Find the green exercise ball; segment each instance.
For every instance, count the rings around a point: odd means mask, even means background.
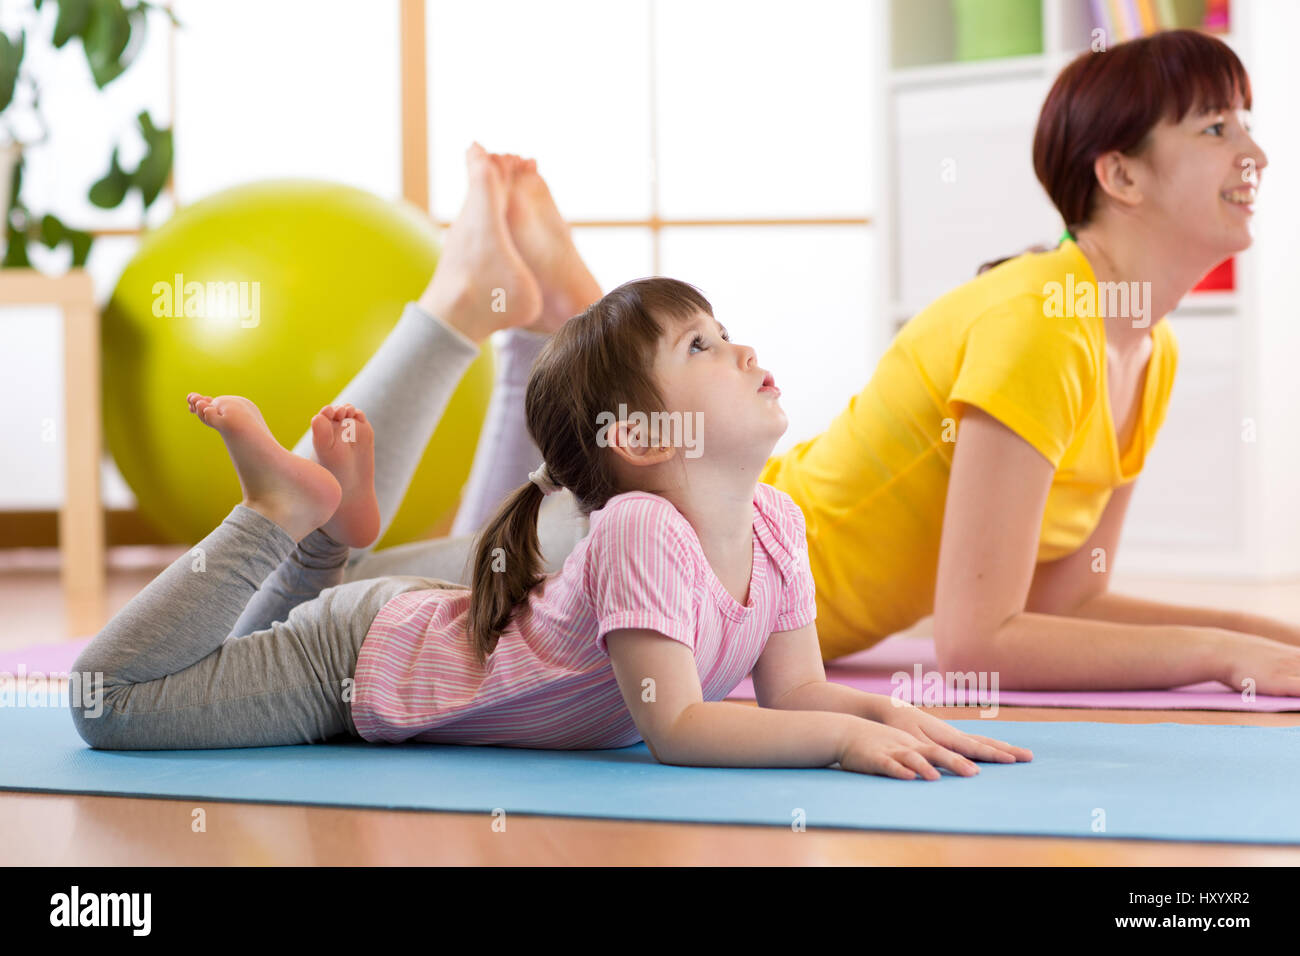
[[[242,395],[257,403],[277,441],[292,450],[321,406],[331,402],[380,345],[409,302],[419,298],[437,264],[438,246],[433,223],[411,205],[386,201],[359,189],[327,182],[296,179],[260,182],[227,189],[185,208],[143,238],[104,309],[102,333],[104,419],[106,443],[145,516],[173,541],[192,544],[216,527],[240,498],[239,485],[220,436],[188,412],[187,392]],[[491,348],[485,348],[463,377],[416,472],[401,508],[380,544],[391,545],[426,537],[455,507],[469,472],[492,385]]]

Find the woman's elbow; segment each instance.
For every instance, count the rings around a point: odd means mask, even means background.
[[[988,665],[991,634],[985,633],[985,629],[979,628],[947,618],[936,617],[934,628],[934,638],[937,669],[941,671],[966,671]]]

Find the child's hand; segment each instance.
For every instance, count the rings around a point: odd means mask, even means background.
[[[962,756],[931,741],[924,741],[905,731],[863,718],[861,725],[845,743],[838,759],[841,769],[855,772],[876,774],[903,779],[914,779],[918,773],[926,779],[937,780],[940,776],[934,765],[946,767],[957,775],[972,776],[978,773],[978,768]]]
[[[994,762],[1032,761],[1032,752],[1025,748],[1017,747],[999,740],[962,732],[950,724],[907,703],[891,698],[891,703],[877,719],[884,724],[905,731],[921,741],[936,744],[975,759]]]

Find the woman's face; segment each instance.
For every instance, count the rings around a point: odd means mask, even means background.
[[[1250,114],[1237,103],[1237,108],[1221,110],[1193,110],[1177,124],[1165,119],[1153,129],[1147,149],[1140,156],[1135,172],[1144,202],[1158,227],[1182,244],[1204,252],[1216,262],[1251,246],[1255,193],[1268,159],[1250,134]]]

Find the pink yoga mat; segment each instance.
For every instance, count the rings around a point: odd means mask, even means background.
[[[1241,695],[1214,681],[1168,690],[1146,691],[1018,691],[997,689],[997,705],[1076,708],[1177,710],[1181,709],[1272,712],[1300,711],[1300,698],[1257,695],[1253,701],[1242,700]],[[933,639],[896,635],[867,650],[827,663],[827,678],[863,691],[892,696],[897,688],[900,697],[912,702],[914,688],[925,694],[925,673],[935,671]],[[41,644],[0,654],[0,673],[18,673],[22,664],[27,674],[38,672],[48,675],[68,672],[89,637],[51,644]],[[957,687],[951,703],[976,705],[991,702],[989,691],[965,694]],[[754,699],[753,683],[747,678],[730,693],[731,698]],[[910,679],[895,683],[892,675],[904,671]],[[915,682],[915,666],[922,667],[922,684]]]
[[[998,689],[994,700],[991,686],[973,688],[968,692],[962,687],[946,688],[941,678],[929,686],[937,686],[944,706],[976,706],[989,703],[1001,705],[1076,708],[1175,710],[1180,709],[1273,712],[1300,711],[1300,697],[1257,696],[1252,700],[1243,700],[1242,695],[1217,682],[1205,682],[1168,690],[1128,691],[1019,691]],[[828,662],[826,668],[827,678],[863,691],[891,696],[895,694],[910,702],[926,694],[928,674],[936,671],[933,639],[920,637],[898,636],[889,638],[872,648]],[[731,698],[754,699],[753,683],[747,678],[730,693]],[[894,674],[905,673],[907,680],[894,680]],[[916,665],[921,667],[921,681],[916,680]],[[937,699],[919,701],[925,705]]]
[[[16,650],[0,652],[0,673],[15,674],[22,670],[29,675],[36,671],[46,676],[69,672],[77,657],[90,641],[90,636],[54,643],[33,645]]]

